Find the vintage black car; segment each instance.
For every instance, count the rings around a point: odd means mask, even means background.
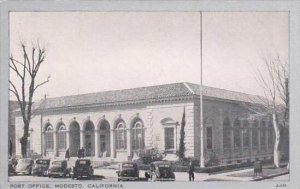
[[[60,177],[64,177],[68,176],[71,177],[71,167],[70,169],[67,165],[67,161],[65,160],[54,160],[56,161],[52,161],[48,170],[48,177],[53,177],[57,176]]]
[[[31,158],[26,158],[22,159],[19,159],[17,164],[15,168],[15,174],[21,173],[24,174],[31,175],[32,171],[32,169],[34,162]]]
[[[139,180],[139,170],[137,164],[133,162],[124,162],[119,165],[119,170],[117,171],[118,177],[118,181],[130,181]]]
[[[94,171],[92,166],[91,164],[91,160],[89,159],[77,159],[75,165],[75,167],[73,169],[73,174],[72,178],[75,179],[83,177],[87,177],[87,179],[90,179],[93,175]]]
[[[16,159],[9,159],[8,162],[8,175],[10,176],[15,174],[15,172],[17,161]]]
[[[175,174],[174,174],[172,166],[170,162],[164,161],[157,161],[150,164],[150,169],[148,173],[146,173],[150,175],[150,179],[153,181],[175,181]]]
[[[50,159],[37,159],[35,162],[35,163],[32,170],[32,175],[35,176],[33,175],[42,176],[47,176],[48,172],[48,169],[50,165]]]

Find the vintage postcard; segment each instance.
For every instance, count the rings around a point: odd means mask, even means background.
[[[153,188],[157,187],[176,188],[251,188],[255,187],[274,188],[299,188],[299,109],[299,22],[299,2],[267,1],[252,2],[248,1],[232,3],[224,1],[219,4],[201,1],[127,1],[127,4],[112,1],[86,2],[81,1],[51,2],[5,2],[1,4],[1,122],[1,188]]]

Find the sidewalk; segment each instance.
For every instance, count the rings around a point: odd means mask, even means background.
[[[235,173],[232,173],[227,176],[231,177],[246,178],[249,180],[253,181],[257,181],[266,179],[271,178],[282,175],[290,173],[286,167],[280,168],[275,168],[269,167],[267,168],[263,168],[262,175],[256,176],[254,176],[254,172],[253,169],[247,169],[247,171]]]
[[[240,170],[228,172],[217,174],[210,175],[207,173],[195,173],[195,180],[196,182],[203,181],[252,181],[261,180],[277,176],[284,174],[287,174],[286,170],[283,168],[279,170],[275,173],[271,171],[265,170],[264,169],[265,176],[263,177],[253,177],[253,168],[249,168],[249,169]],[[104,176],[107,180],[112,181],[117,181],[117,176],[116,171],[117,170],[109,168],[111,169],[103,168],[98,168],[94,170],[94,174],[102,176]],[[175,175],[176,181],[181,182],[188,182],[188,173],[184,172],[175,172]],[[141,178],[145,177],[145,171],[141,170],[140,171],[140,176]]]

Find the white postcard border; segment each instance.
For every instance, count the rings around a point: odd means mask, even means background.
[[[0,131],[1,145],[1,160],[0,165],[1,169],[0,178],[0,188],[10,188],[10,184],[21,184],[26,182],[8,182],[7,168],[8,134],[8,83],[9,69],[8,65],[9,45],[9,19],[8,15],[10,11],[49,11],[53,12],[62,11],[218,11],[235,11],[239,12],[256,11],[290,11],[289,22],[289,48],[290,82],[290,177],[290,181],[286,182],[271,181],[265,182],[219,182],[177,182],[171,183],[135,182],[121,183],[124,188],[224,188],[268,188],[277,188],[276,184],[286,184],[286,188],[296,188],[300,187],[300,179],[299,140],[300,106],[300,84],[299,80],[300,66],[300,8],[300,1],[283,1],[285,0],[267,1],[129,1],[125,0],[123,1],[28,1],[13,1],[1,3],[1,45],[0,86],[1,90],[0,97],[0,124],[2,127]],[[87,187],[87,183],[99,184],[99,188],[118,188],[116,187],[108,187],[112,184],[121,184],[95,181],[83,182],[72,181],[70,184],[83,184]],[[26,187],[31,187],[27,184],[46,184],[46,182],[27,183]],[[54,187],[55,183],[47,183]]]

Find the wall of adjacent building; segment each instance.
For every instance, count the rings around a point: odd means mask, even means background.
[[[267,149],[258,148],[253,150],[251,147],[252,138],[251,131],[252,125],[254,120],[249,118],[253,116],[247,108],[242,104],[238,102],[218,100],[210,98],[205,98],[204,103],[204,128],[212,127],[213,138],[212,149],[207,149],[207,141],[206,134],[204,134],[205,158],[207,163],[208,162],[213,152],[219,160],[221,164],[230,163],[242,162],[249,161],[253,161],[256,159],[264,160],[262,159],[272,159],[272,154],[273,146],[271,145],[267,146]],[[234,120],[238,118],[241,122],[241,129],[243,126],[244,120],[248,121],[250,125],[250,147],[246,148],[242,148],[242,143],[240,148],[234,148],[234,138],[233,136]],[[223,148],[223,122],[225,118],[229,118],[230,122],[231,132],[231,149],[225,150]],[[259,124],[264,120],[266,122],[266,126],[268,126],[268,117],[255,117]],[[260,130],[259,131],[258,142],[260,147]],[[240,137],[242,141],[242,133],[240,133]]]

